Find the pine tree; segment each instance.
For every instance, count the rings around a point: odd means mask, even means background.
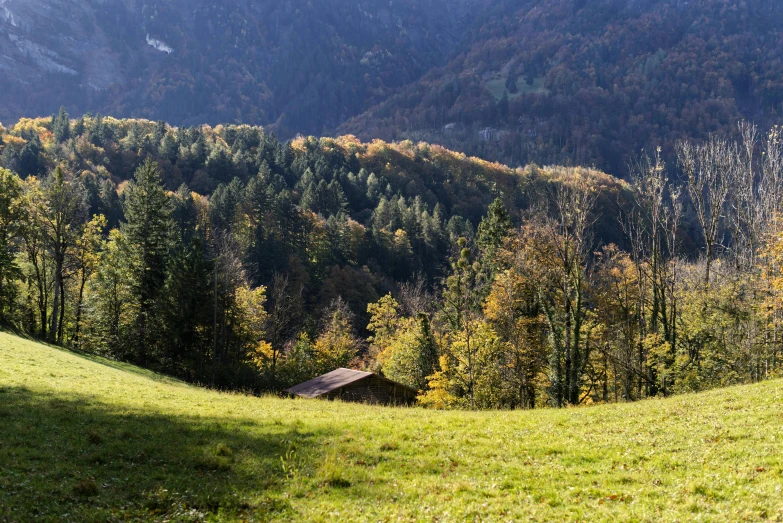
[[[18,172],[21,176],[26,177],[31,175],[35,176],[39,176],[45,172],[45,162],[42,153],[43,147],[37,133],[33,135],[21,150],[19,154],[18,167]]]
[[[6,145],[3,150],[3,152],[0,156],[0,166],[10,171],[19,173],[20,169],[20,156],[16,149],[10,145]]]
[[[65,143],[70,137],[70,122],[68,114],[62,105],[57,116],[53,116],[53,120],[52,129],[56,142],[61,143]]]
[[[85,130],[85,124],[84,115],[75,122],[72,134],[74,138],[80,137],[84,134]]]
[[[148,348],[154,346],[156,333],[153,328],[156,322],[155,313],[161,297],[161,290],[165,281],[169,254],[171,226],[171,205],[162,183],[160,169],[154,161],[148,158],[144,164],[136,171],[135,177],[126,190],[124,210],[126,222],[122,224],[122,231],[127,240],[132,267],[133,291],[138,307],[138,313],[135,324],[136,336],[136,357],[140,363],[146,364],[148,356]]]
[[[444,306],[443,312],[452,338],[460,341],[459,359],[463,370],[462,393],[466,396],[471,408],[475,408],[475,387],[477,346],[474,341],[477,325],[477,320],[481,312],[482,295],[480,281],[481,264],[474,260],[474,255],[465,238],[460,238],[457,243],[459,250],[459,254],[451,263],[452,273],[446,280],[443,294]]]
[[[482,220],[478,228],[477,243],[485,255],[493,255],[497,250],[510,235],[513,227],[507,211],[501,199],[497,198],[490,206],[486,215]]]
[[[438,350],[432,330],[429,317],[426,313],[421,312],[417,314],[418,330],[416,340],[417,348],[417,352],[419,356],[419,366],[422,378],[422,382],[419,388],[424,388],[427,378],[433,375],[437,368],[438,356]]]
[[[174,229],[172,254],[167,267],[163,316],[166,327],[167,341],[164,354],[164,367],[180,375],[201,380],[207,380],[206,368],[213,339],[211,331],[214,320],[214,298],[213,293],[214,262],[208,255],[203,228],[198,227],[198,213],[193,196],[183,184],[172,199]]]
[[[89,139],[92,144],[97,146],[102,147],[108,135],[108,131],[106,126],[103,121],[103,117],[97,113],[93,120],[89,133]]]
[[[476,242],[482,253],[482,272],[481,277],[487,282],[492,282],[499,266],[498,253],[506,240],[511,235],[513,227],[507,211],[501,199],[497,198],[490,206],[486,215],[479,224]]]

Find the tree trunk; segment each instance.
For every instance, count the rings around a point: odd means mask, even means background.
[[[80,280],[80,285],[77,304],[75,326],[75,344],[77,348],[81,349],[81,342],[80,333],[83,304],[83,300],[84,290],[86,283],[86,277],[84,271],[82,271],[82,276]]]
[[[61,285],[62,262],[58,257],[56,260],[54,280],[54,285],[53,308],[50,321],[51,323],[49,330],[49,340],[52,342],[56,342],[58,322],[59,318]]]
[[[63,344],[64,339],[63,335],[63,331],[65,308],[65,294],[64,283],[65,282],[61,281],[60,306],[58,323],[58,327],[57,340],[58,344]]]

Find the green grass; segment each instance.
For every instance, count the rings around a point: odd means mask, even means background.
[[[525,76],[519,76],[517,80],[517,85],[518,91],[515,93],[508,92],[505,85],[507,78],[507,74],[499,73],[497,76],[485,82],[486,87],[490,92],[498,101],[502,99],[505,93],[510,100],[526,94],[547,94],[551,91],[545,87],[545,77],[536,77],[533,81],[532,85],[527,84]]]
[[[385,408],[307,400],[283,400],[207,391],[125,365],[76,354],[0,333],[0,521],[149,521],[566,521],[783,521],[783,383],[778,381],[664,400],[558,411],[466,413]]]

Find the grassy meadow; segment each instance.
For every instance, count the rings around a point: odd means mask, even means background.
[[[576,409],[523,412],[444,412],[226,394],[194,387],[127,365],[69,352],[0,332],[0,521],[413,521],[783,521],[783,382],[778,381],[662,400]]]

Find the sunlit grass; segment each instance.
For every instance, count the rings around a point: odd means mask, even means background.
[[[0,333],[0,521],[214,520],[285,521],[691,521],[783,521],[783,384],[779,381],[663,400],[559,411],[466,413],[384,408],[326,402],[253,397],[207,391],[122,364],[75,354]]]

